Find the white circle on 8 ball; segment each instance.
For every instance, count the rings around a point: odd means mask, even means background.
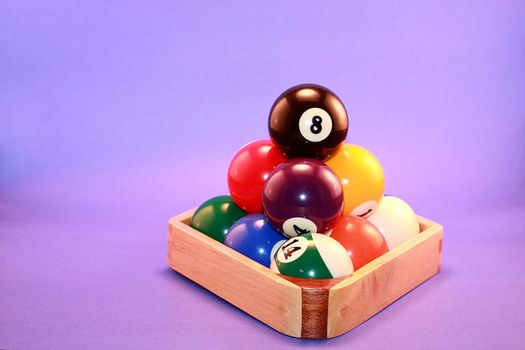
[[[307,140],[313,142],[320,142],[326,139],[330,134],[332,130],[332,121],[331,117],[328,112],[321,108],[314,107],[304,111],[299,120],[299,130],[302,136]]]

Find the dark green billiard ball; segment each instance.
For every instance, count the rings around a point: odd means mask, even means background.
[[[225,236],[232,225],[238,220],[247,215],[247,213],[240,209],[235,203],[231,197],[226,195],[212,198],[203,203],[195,212],[192,218],[190,226],[222,243],[224,243]]]

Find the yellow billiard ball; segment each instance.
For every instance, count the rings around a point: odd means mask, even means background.
[[[379,202],[384,193],[384,174],[381,165],[375,156],[371,152],[360,146],[349,144],[345,144],[332,158],[326,161],[326,163],[340,179],[344,193],[344,215],[354,215],[364,217],[370,216],[372,212],[376,210]]]

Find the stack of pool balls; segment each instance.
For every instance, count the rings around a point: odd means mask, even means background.
[[[279,96],[271,108],[268,121],[270,139],[253,141],[240,149],[231,160],[228,172],[228,184],[230,195],[211,198],[198,208],[192,218],[192,227],[259,263],[282,275],[303,278],[334,278],[346,276],[420,232],[418,220],[409,205],[397,197],[384,196],[384,175],[380,163],[372,153],[359,146],[345,143],[348,131],[348,116],[344,105],[333,92],[319,85],[303,84],[289,89]]]

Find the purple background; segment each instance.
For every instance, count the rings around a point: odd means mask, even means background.
[[[199,3],[80,1],[40,2],[2,1],[0,9],[0,349],[87,349],[100,348],[161,349],[219,347],[237,348],[334,347],[358,349],[521,348],[525,346],[525,75],[525,3],[518,1],[470,1],[331,3],[318,4],[305,2]],[[442,272],[348,334],[332,340],[318,341],[299,340],[281,335],[166,267],[166,220],[214,195],[226,193],[226,169],[235,150],[252,139],[267,137],[267,113],[277,95],[293,84],[314,81],[332,88],[348,106],[351,126],[348,141],[369,148],[384,164],[388,193],[403,197],[420,214],[445,225],[444,260]]]

